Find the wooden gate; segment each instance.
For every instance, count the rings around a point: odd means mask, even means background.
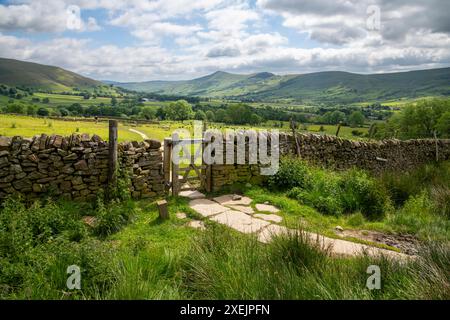
[[[163,166],[166,190],[176,196],[182,191],[191,190],[203,190],[207,192],[211,192],[211,166],[205,163],[202,155],[207,143],[204,139],[184,139],[174,140],[171,138],[166,138],[164,141],[164,159]],[[174,156],[174,148],[179,144],[181,144],[180,148],[184,154],[189,153],[190,155],[190,159],[184,159],[188,162],[176,164],[173,160]]]

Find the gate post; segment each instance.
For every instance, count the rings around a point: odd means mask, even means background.
[[[165,186],[165,192],[169,191],[171,183],[170,180],[171,157],[172,140],[170,138],[166,138],[165,140],[164,138],[164,147],[163,151],[164,153],[163,158],[164,156],[163,163],[164,180]]]
[[[109,163],[108,170],[108,183],[110,187],[115,186],[117,181],[117,171],[118,149],[118,120],[109,120],[109,158],[108,165]]]
[[[179,143],[179,140],[177,139],[174,141],[172,138],[171,149],[172,147],[171,153],[171,157],[172,175],[172,195],[174,196],[178,196],[179,190],[179,181],[178,177],[179,165],[174,162],[172,158],[173,158],[173,148],[175,147],[176,143]]]

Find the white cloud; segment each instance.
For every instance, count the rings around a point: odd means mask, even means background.
[[[245,0],[154,0],[51,0],[17,1],[10,5],[0,5],[0,41],[0,56],[60,66],[94,78],[127,81],[191,78],[219,70],[242,72],[268,71],[277,73],[300,73],[327,70],[341,70],[357,72],[376,72],[415,69],[446,66],[450,65],[450,23],[447,14],[450,10],[449,1],[439,0],[422,1],[416,0],[337,0],[333,1],[317,0],[258,0],[256,6]],[[112,40],[108,46],[88,39],[70,39],[60,34],[67,29],[66,10],[70,3],[79,6],[83,13],[84,20],[79,31],[95,31],[108,32],[111,26],[121,27],[131,35],[126,42],[134,45],[122,46],[121,41]],[[366,28],[367,10],[368,4],[377,4],[381,10],[381,31],[371,31]],[[89,15],[90,10],[100,10],[106,13],[106,19],[98,21]],[[53,36],[50,41],[34,38],[34,32],[44,32]],[[301,40],[306,34],[311,40],[300,41],[285,29],[297,31]],[[16,37],[10,31],[30,31],[30,36]]]
[[[46,1],[41,1],[24,1],[16,4],[4,5],[0,5],[0,31],[11,31],[22,30],[28,32],[45,32],[60,33],[70,29],[70,20],[73,16],[68,10],[70,4],[63,1],[54,0]],[[89,16],[86,20],[76,17],[80,20],[76,31],[97,31],[101,29],[95,18]]]

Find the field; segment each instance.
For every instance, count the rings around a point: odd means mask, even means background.
[[[98,121],[98,123],[91,121],[84,121],[80,118],[72,118],[76,120],[58,120],[34,117],[2,114],[0,117],[0,135],[9,136],[18,136],[31,137],[35,135],[44,133],[51,134],[69,135],[73,133],[88,133],[91,135],[95,133],[104,139],[108,139],[108,125],[107,121]],[[162,140],[167,137],[171,136],[173,130],[180,128],[184,128],[192,132],[192,121],[186,121],[185,123],[169,121],[163,121],[157,124],[135,124],[132,122],[121,122],[119,128],[119,141],[125,141],[142,140],[142,136],[137,133],[130,131],[130,129],[136,130],[146,135],[152,139]],[[227,128],[236,129],[278,129],[281,131],[290,131],[288,122],[284,122],[283,128],[273,128],[274,122],[269,122],[264,125],[254,127],[248,126],[238,126],[218,124],[216,123],[209,124],[209,128],[214,128],[222,130]],[[318,134],[324,134],[335,135],[336,131],[336,126],[328,125],[322,125],[324,131],[320,132],[320,125],[306,125],[306,129],[299,132],[310,132]],[[352,134],[352,130],[357,130],[364,134],[369,130],[365,127],[361,128],[353,128],[342,126],[338,136],[349,139],[360,139]]]

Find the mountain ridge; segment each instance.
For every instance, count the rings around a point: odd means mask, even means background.
[[[236,74],[220,71],[201,77],[189,80],[173,81],[153,81],[126,83],[120,83],[116,85],[131,90],[165,94],[201,96],[216,98],[222,97],[229,98],[237,98],[245,100],[265,100],[284,99],[311,102],[332,102],[349,103],[370,100],[405,98],[413,98],[431,95],[450,95],[450,68],[416,70],[400,72],[368,74],[361,74],[342,71],[325,71],[301,74],[278,75],[267,72],[248,74]]]
[[[80,75],[76,73],[59,67],[24,61],[14,59],[0,58],[0,84],[4,84],[10,86],[20,86],[39,90],[52,91],[72,91],[75,87],[81,90],[90,90],[99,87],[105,86],[105,84],[99,81],[86,77]]]

